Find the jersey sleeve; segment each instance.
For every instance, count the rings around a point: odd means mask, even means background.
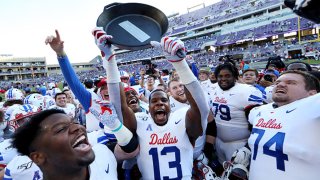
[[[10,171],[9,167],[6,167],[4,171],[5,171],[3,180],[13,180],[12,176],[11,175],[11,169]]]
[[[248,118],[248,122],[251,124],[253,124],[254,116],[255,118],[258,112],[258,108],[260,107],[256,107],[252,109],[249,114]]]
[[[70,88],[74,94],[80,102],[84,108],[86,112],[88,112],[91,105],[91,93],[87,90],[85,88],[81,83],[78,77],[72,67],[67,56],[59,58],[58,57],[58,61],[61,68],[62,73]]]
[[[249,86],[248,91],[248,100],[247,98],[248,105],[263,104],[263,100],[264,101],[262,92],[258,89],[252,86]]]

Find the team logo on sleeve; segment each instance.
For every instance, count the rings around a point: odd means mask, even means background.
[[[33,163],[31,160],[30,162],[22,164],[21,165],[16,168],[19,169],[25,170],[31,168]]]
[[[256,117],[260,117],[261,116],[261,112],[259,112],[256,116]]]
[[[146,130],[147,131],[153,131],[152,128],[151,124],[149,124]]]
[[[33,180],[40,180],[41,178],[39,170],[38,170],[36,171],[35,171],[34,175]]]

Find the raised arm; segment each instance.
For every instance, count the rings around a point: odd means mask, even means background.
[[[56,52],[59,64],[64,77],[72,91],[79,100],[87,113],[91,104],[91,95],[89,91],[87,91],[80,81],[72,67],[66,54],[64,50],[64,41],[61,40],[58,30],[55,30],[56,36],[48,36],[45,41],[46,44],[49,44],[52,49],[52,50]]]
[[[133,134],[127,127],[128,127],[124,122],[122,117],[128,117],[123,115],[124,114],[121,105],[122,104],[128,105],[125,103],[121,103],[122,99],[120,96],[120,92],[123,91],[122,86],[120,82],[120,74],[118,70],[117,65],[112,49],[111,44],[108,43],[108,39],[113,37],[108,35],[100,28],[95,28],[93,31],[96,43],[101,52],[103,59],[103,65],[107,73],[107,79],[108,89],[110,101],[113,104],[109,106],[104,106],[106,113],[110,112],[110,115],[103,118],[101,122],[105,127],[105,131],[106,131],[115,135],[117,140],[117,145],[114,150],[114,153],[117,159],[120,160],[132,158],[137,155],[139,151],[139,147],[137,139]],[[135,117],[133,112],[132,116]]]
[[[161,41],[161,46],[166,55],[167,60],[171,63],[176,70],[180,77],[181,81],[186,87],[186,94],[189,104],[190,102],[190,107],[186,115],[186,127],[190,140],[195,141],[197,137],[201,136],[203,129],[206,129],[207,123],[207,119],[209,112],[209,107],[205,98],[205,95],[201,88],[200,84],[197,79],[193,74],[188,65],[184,57],[180,57],[176,55],[178,50],[186,50],[182,41],[176,38],[170,37],[164,37]],[[157,45],[152,42],[153,45]]]
[[[103,59],[104,68],[106,69],[107,73],[107,78],[108,88],[110,100],[113,104],[119,117],[123,124],[133,132],[135,132],[136,128],[136,119],[133,111],[127,106],[126,99],[123,87],[120,81],[120,73],[118,69],[116,60],[112,50],[112,46],[108,43],[108,39],[112,38],[112,36],[107,35],[104,31],[99,28],[97,28],[92,32],[95,37],[97,46],[98,46],[102,53]]]

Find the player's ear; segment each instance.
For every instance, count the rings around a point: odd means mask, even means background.
[[[317,94],[317,91],[315,90],[309,90],[309,95],[313,95]]]
[[[36,163],[39,167],[44,164],[45,160],[45,156],[42,152],[34,151],[35,152],[31,152],[29,156],[32,161]]]

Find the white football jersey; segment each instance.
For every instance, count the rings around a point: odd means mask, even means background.
[[[96,144],[104,144],[104,145],[108,143],[110,141],[116,141],[116,139],[114,135],[113,134],[109,134],[104,132],[104,129],[100,129],[95,131],[89,132],[87,134],[88,138],[88,142],[93,146]]]
[[[57,93],[61,93],[62,91],[58,88],[54,88],[50,90],[47,90],[46,95],[48,95],[52,97],[53,98],[55,98],[55,96]]]
[[[209,78],[208,80],[202,81],[200,81],[200,84],[203,91],[205,95],[206,100],[209,104],[210,107],[210,94],[209,92],[213,89],[215,89],[216,84],[212,84]]]
[[[170,80],[169,75],[165,75],[167,76],[161,76],[162,80],[167,84],[169,81]]]
[[[0,143],[0,165],[2,166],[6,166],[14,157],[18,155],[18,153],[16,149],[12,147],[11,140],[12,139],[8,139],[4,140],[4,141]]]
[[[51,106],[51,107],[48,108],[51,109],[59,109],[64,111],[69,117],[74,118],[75,116],[75,109],[76,111],[75,105],[74,105],[70,103],[66,103],[66,107],[60,107],[56,105]]]
[[[200,154],[201,154],[205,144],[206,136],[206,130],[203,130],[203,132],[202,136],[198,137],[195,143],[194,149],[193,151],[193,155],[194,159],[197,159]],[[185,107],[189,108],[190,106],[190,105],[186,103],[182,103],[176,100],[171,96],[169,98],[170,102],[171,112],[172,113],[182,108],[186,108]],[[207,121],[207,118],[206,119]]]
[[[117,179],[117,162],[115,156],[107,146],[100,144],[95,144],[92,148],[95,154],[95,159],[89,166],[90,180],[104,180]],[[44,178],[40,169],[36,164],[32,162],[30,158],[26,156],[16,156],[8,165],[5,170],[5,179],[10,180],[19,180],[19,179],[23,180],[27,179],[40,180]]]
[[[262,93],[256,88],[250,85],[244,84],[236,83],[234,87],[224,92],[218,85],[214,90],[210,91],[210,107],[215,117],[217,128],[217,138],[219,138],[224,142],[231,142],[248,138],[250,134],[248,127],[248,122],[245,116],[244,108],[249,105],[258,104],[262,104]]]
[[[41,180],[43,179],[43,175],[42,172],[38,166],[27,156],[21,156],[19,155],[12,159],[9,163],[5,169],[4,179],[9,180],[27,180],[25,179],[34,180]]]
[[[101,111],[101,106],[96,102],[100,100],[99,96],[95,93],[90,91],[91,95],[91,107],[89,108],[89,112],[86,113],[86,128],[87,132],[90,132],[101,129],[101,127],[99,125],[100,122],[98,118],[99,114],[99,111]],[[93,112],[93,113],[91,112],[92,110]]]
[[[154,123],[154,121],[150,115],[145,113],[136,113],[137,125],[137,131],[140,147],[140,152],[137,157],[137,163],[142,175],[143,179],[174,179],[172,178],[181,179],[191,179],[191,175],[193,163],[192,153],[193,155],[193,148],[187,134],[185,124],[185,116],[188,108],[183,108],[171,114],[167,123],[163,126],[159,126]]]
[[[97,144],[91,148],[93,149],[93,150],[95,154],[95,160],[91,163],[89,167],[90,167],[89,172],[90,170],[90,180],[105,180],[118,179],[117,172],[117,162],[115,157],[113,153],[107,146],[101,144]]]
[[[175,112],[175,111],[184,107],[191,107],[186,103],[182,103],[178,101],[171,96],[169,97],[171,112]]]
[[[203,89],[206,90],[211,87],[212,84],[209,78],[208,80],[202,81],[200,81],[200,84]]]
[[[260,107],[254,108],[249,115],[249,122],[254,126],[248,141],[252,153],[249,176],[252,180],[288,179],[293,180],[314,180],[319,179],[320,159],[320,144],[318,141],[318,137],[320,137],[320,113],[319,109],[320,105],[320,94],[316,94],[316,95],[296,101],[286,105],[274,109],[271,103]]]
[[[135,85],[133,86],[129,86],[132,88],[136,91],[139,97],[143,94],[144,94],[145,88],[144,88],[139,85]]]
[[[273,88],[276,86],[272,85],[270,86],[269,86],[265,88],[266,96],[265,102],[268,103],[269,103],[273,102],[272,98],[272,94]]]

